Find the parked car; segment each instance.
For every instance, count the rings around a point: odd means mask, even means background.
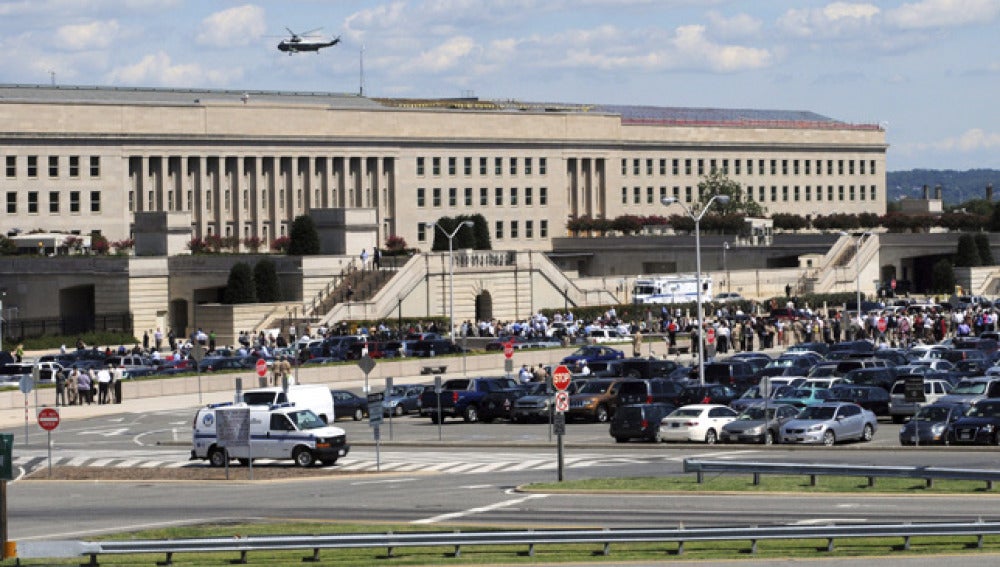
[[[575,394],[570,396],[569,405],[569,411],[565,413],[567,418],[585,419],[597,422],[607,422],[612,416],[617,405],[617,395],[621,384],[626,379],[611,379],[603,378],[589,380],[584,383]]]
[[[252,367],[244,359],[233,357],[205,357],[198,364],[198,371],[203,372],[212,372],[224,370],[246,370]]]
[[[775,402],[790,404],[800,408],[824,403],[830,400],[831,394],[829,389],[821,388],[808,388],[796,387],[789,391],[779,391],[776,395]]]
[[[386,392],[382,404],[382,410],[384,415],[402,416],[414,412],[419,412],[419,401],[421,393],[424,391],[424,386],[417,384],[401,384],[399,385],[394,385],[390,391]]]
[[[686,386],[680,382],[659,378],[652,379],[636,379],[624,381],[618,391],[616,403],[617,407],[634,404],[666,403],[676,407],[682,405],[680,400]]]
[[[852,402],[874,413],[878,417],[890,417],[890,393],[879,386],[871,386],[843,384],[832,387],[830,401],[839,401]]]
[[[1000,445],[1000,400],[988,399],[975,404],[961,417],[950,424],[947,434],[947,443],[953,445],[967,444]]]
[[[1000,398],[1000,377],[992,376],[983,376],[981,377],[975,377],[962,380],[941,399],[944,401],[965,401],[971,403],[976,403],[981,400],[989,398]]]
[[[781,429],[781,443],[795,443],[820,444],[831,446],[838,442],[854,439],[867,442],[871,440],[878,426],[876,416],[871,412],[855,404],[846,402],[832,402],[807,407],[802,410],[795,419],[789,421]]]
[[[900,428],[899,437],[900,445],[918,445],[946,444],[949,425],[961,417],[971,406],[965,402],[939,402],[921,407],[913,417]]]
[[[648,358],[634,357],[622,359],[619,363],[621,376],[646,379],[655,378],[667,378],[679,367],[678,363],[672,360],[657,359],[652,357]]]
[[[921,402],[908,402],[905,398],[905,380],[899,380],[894,384],[890,393],[890,413],[893,423],[902,423],[909,417],[915,415],[921,406],[931,404],[941,400],[952,391],[951,383],[942,379],[929,379],[925,377],[923,381],[925,401]],[[968,390],[961,392],[959,396],[969,395],[978,388],[970,384]],[[962,401],[957,399],[952,401]]]
[[[713,302],[718,303],[729,303],[745,301],[742,295],[736,292],[723,292],[718,294],[713,298]]]
[[[515,401],[512,409],[511,420],[517,423],[523,423],[533,421],[548,421],[553,410],[555,388],[545,382],[529,383],[526,393]],[[576,393],[583,382],[574,380],[570,384],[566,391],[571,395]]]
[[[332,389],[331,394],[333,399],[334,409],[334,414],[337,418],[350,417],[355,421],[359,421],[368,415],[368,403],[366,398],[363,398],[347,390],[338,390]]]
[[[759,401],[757,403],[746,408],[737,416],[735,420],[723,426],[719,438],[722,443],[753,443],[769,445],[780,440],[780,432],[783,425],[797,416],[800,410],[796,407],[785,404],[765,405]]]
[[[748,360],[735,360],[729,360],[704,364],[704,370],[705,382],[733,387],[737,392],[741,392],[756,384],[757,379],[755,375],[757,368]],[[692,379],[698,379],[700,374],[696,365],[688,376]]]
[[[618,344],[631,342],[632,338],[630,335],[619,333],[617,329],[604,328],[600,329],[593,329],[586,333],[584,337],[587,342],[591,344]]]
[[[584,360],[589,365],[597,361],[607,361],[620,360],[625,358],[623,351],[606,346],[588,345],[579,348],[575,351],[561,360],[560,364],[568,366],[571,370],[579,361]]]
[[[714,384],[699,385],[695,383],[684,388],[678,401],[680,405],[705,404],[715,404],[728,405],[734,401],[739,394],[732,388],[726,385]]]
[[[662,419],[660,425],[660,436],[663,441],[684,441],[703,442],[709,444],[714,444],[718,441],[719,433],[725,425],[736,418],[737,412],[726,406],[714,404],[695,404],[681,407],[673,411]]]
[[[897,379],[895,368],[862,368],[849,371],[844,377],[845,383],[866,386],[876,386],[880,387],[888,393]]]
[[[634,439],[641,439],[647,441],[660,442],[660,424],[662,419],[675,409],[673,405],[660,403],[626,405],[620,407],[610,422],[609,433],[619,444]]]

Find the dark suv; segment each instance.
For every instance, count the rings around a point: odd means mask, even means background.
[[[662,418],[675,409],[672,405],[657,403],[650,404],[637,404],[620,407],[610,422],[609,433],[617,442],[622,443],[632,439],[640,439],[655,442],[660,442],[659,430]]]
[[[434,356],[461,352],[461,347],[452,343],[446,339],[434,339],[430,340],[419,340],[413,343],[410,347],[411,356],[422,357],[430,357]]]
[[[752,365],[744,361],[729,361],[708,363],[704,365],[705,379],[705,384],[718,384],[733,387],[739,394],[757,383],[756,370]],[[696,380],[699,378],[697,364],[690,371],[689,377]]]
[[[622,376],[627,377],[648,379],[651,378],[666,378],[680,366],[675,361],[652,358],[629,358],[618,361],[619,368]]]
[[[679,399],[684,389],[684,384],[676,381],[655,378],[644,380],[627,380],[621,383],[617,395],[617,407],[626,405],[637,404],[667,403],[675,406],[679,405]]]

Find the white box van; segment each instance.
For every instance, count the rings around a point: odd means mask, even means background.
[[[289,385],[287,393],[280,387],[269,387],[244,390],[241,401],[249,405],[268,406],[279,404],[294,403],[296,407],[310,409],[322,420],[326,423],[332,423],[335,419],[335,413],[332,394],[327,386],[313,384],[304,385]]]
[[[208,460],[212,466],[221,467],[234,458],[244,465],[250,464],[250,458],[293,459],[297,465],[306,467],[318,462],[324,465],[334,465],[339,458],[347,455],[350,449],[344,429],[326,425],[311,410],[290,404],[282,404],[274,406],[249,406],[245,404],[222,403],[210,405],[199,410],[194,418],[191,459]],[[250,416],[249,430],[250,442],[249,446],[224,447],[219,444],[217,433],[217,411],[240,408],[249,408]]]

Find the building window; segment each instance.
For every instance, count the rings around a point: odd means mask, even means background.
[[[782,168],[782,175],[783,175],[787,176],[789,172],[788,167],[788,160],[782,160],[781,166]]]
[[[812,160],[804,160],[804,174],[806,175],[810,175],[811,173],[810,169],[811,161]]]
[[[675,176],[679,175],[679,159],[672,159],[672,174]]]
[[[424,242],[427,240],[426,225],[422,222],[417,224],[417,238],[418,242]]]
[[[495,221],[495,239],[502,240],[504,236],[503,223],[502,221]]]
[[[875,160],[870,160],[869,165],[870,163],[869,174],[874,175],[876,172],[876,164]]]
[[[49,191],[49,213],[59,213],[60,205],[60,195],[58,191]]]
[[[838,160],[838,175],[844,176],[844,160]]]
[[[37,156],[27,156],[27,171],[28,177],[32,178],[37,177],[37,163],[38,159]]]
[[[685,159],[685,175],[691,175],[692,173],[692,163],[691,159]]]
[[[440,157],[432,157],[432,176],[440,176],[441,170],[441,161]]]
[[[816,200],[818,201],[822,201],[823,199],[823,191],[821,186],[818,186],[816,192]],[[809,191],[809,187],[807,187],[807,192]]]
[[[473,192],[471,187],[466,187],[464,190],[464,205],[467,207],[472,207],[473,203]]]
[[[647,204],[651,204],[655,201],[653,201],[654,197],[654,188],[650,186],[651,187],[647,187]]]
[[[777,160],[772,159],[771,161],[770,159],[770,175],[775,176],[777,175]]]
[[[89,168],[89,177],[94,178],[100,177],[100,156],[91,156],[89,160],[90,163]]]
[[[800,200],[800,187],[798,186],[794,186],[793,191],[793,197],[796,202]]]
[[[211,210],[212,208],[212,198],[213,192],[210,190],[205,193],[205,202],[206,210]],[[281,204],[279,201],[279,205]]]
[[[855,160],[848,160],[848,174],[850,175],[854,175],[855,171]]]
[[[515,186],[510,189],[510,206],[514,207],[518,206],[518,190]]]
[[[503,188],[498,186],[495,190],[495,198],[494,200],[495,206],[503,206]]]
[[[805,201],[811,201],[811,186],[807,186],[806,185],[804,195],[805,193]],[[796,186],[796,190],[798,189]]]
[[[441,188],[432,188],[432,207],[437,208],[441,206]]]
[[[479,205],[483,207],[488,206],[488,188],[484,187],[480,187],[480,194]]]
[[[687,186],[686,188],[685,186],[685,202],[689,203],[692,202],[692,190],[691,186]]]
[[[662,177],[666,175],[666,159],[661,158],[659,161],[659,173]]]
[[[28,193],[28,214],[38,214],[38,192],[32,191]]]
[[[472,175],[472,161],[471,157],[465,157],[463,160],[463,169],[464,175],[468,176]]]
[[[515,220],[510,222],[510,238],[515,239],[519,238],[519,222]]]
[[[762,159],[758,159],[758,166],[757,171],[758,175],[765,175],[766,173],[766,167],[765,169],[766,160]]]
[[[667,187],[662,185],[659,189],[659,199],[661,200],[667,197]]]
[[[653,159],[647,157],[646,162],[646,175],[649,176],[653,175]]]
[[[680,199],[680,187],[678,186],[674,186],[673,189],[673,195],[672,195],[674,199]]]
[[[765,186],[759,186],[758,191],[759,197],[759,201],[763,203],[766,199],[766,190]]]
[[[717,164],[715,159],[711,159],[709,163],[709,172],[713,174],[716,173],[717,169]]]
[[[865,164],[865,160],[858,160],[859,170],[859,174],[861,175],[865,175],[865,168],[866,170]]]
[[[640,163],[641,159],[635,158],[633,160],[633,175],[639,176],[640,172],[640,167],[641,169]]]
[[[640,204],[641,202],[641,188],[639,187],[634,187],[633,190],[633,203],[636,204]]]
[[[494,175],[498,176],[502,176],[503,164],[503,158],[497,156],[494,160]]]
[[[417,207],[425,207],[425,188],[417,188]]]
[[[533,191],[531,187],[526,187],[524,191],[524,204],[529,207],[533,205]]]
[[[48,177],[59,177],[59,160],[58,156],[48,156]]]
[[[753,187],[751,186],[747,186],[746,193],[746,198],[748,202],[750,201],[754,201],[754,196]]]
[[[541,157],[539,160],[539,175],[547,175],[547,158]]]
[[[777,186],[771,186],[770,189],[770,198],[771,202],[776,202],[778,201],[777,196]]]
[[[754,173],[753,168],[753,160],[751,159],[747,159],[746,162],[747,175],[751,175]]]
[[[548,238],[548,220],[540,220],[539,229],[539,237],[543,239]]]
[[[703,176],[705,172],[705,168],[704,159],[698,159],[697,162],[697,173],[699,176]]]
[[[6,156],[6,177],[11,178],[16,177],[16,156]]]
[[[827,175],[831,175],[832,177],[834,170],[834,161],[832,160],[827,160]]]
[[[877,189],[876,185],[872,185],[870,188],[870,200],[875,201],[877,196]]]
[[[828,186],[827,191],[827,200],[829,201],[833,201],[834,199],[834,187],[832,186]]]
[[[623,176],[627,176],[627,163],[628,163],[627,159],[623,158],[621,160],[621,175]]]
[[[449,207],[453,207],[457,206],[457,188],[448,188],[449,203]]]
[[[457,167],[457,162],[455,157],[448,157],[448,173],[452,176],[456,175]]]
[[[517,176],[517,158],[512,156],[509,160],[509,170],[511,176]]]
[[[849,188],[849,193],[850,201],[854,201],[855,199],[855,187],[856,186],[852,185]]]
[[[866,199],[865,185],[861,185],[859,188],[859,196],[861,201],[865,201]]]
[[[622,187],[621,194],[621,198],[622,204],[628,204],[628,188],[626,187]]]
[[[842,201],[841,202],[845,200],[845,189],[843,185],[842,185],[838,187],[838,193],[839,201]]]
[[[532,175],[533,169],[533,159],[530,157],[526,157],[524,160],[524,171],[525,175]]]
[[[17,214],[17,192],[7,192],[6,197],[6,212],[9,214]]]
[[[79,213],[81,205],[80,200],[81,195],[79,191],[70,191],[70,213]]]
[[[783,201],[787,202],[789,199],[789,195],[788,186],[783,186],[782,189],[782,201]]]
[[[793,174],[795,175],[799,175],[800,171],[800,160],[796,159],[794,160],[793,161]]]
[[[741,160],[739,159],[735,159],[733,164],[734,166],[734,175],[740,175],[741,173]]]
[[[525,220],[525,239],[533,239],[533,220]]]
[[[479,173],[484,176],[487,175],[488,163],[486,157],[479,157]]]
[[[539,206],[547,206],[547,188],[542,186],[539,190]]]

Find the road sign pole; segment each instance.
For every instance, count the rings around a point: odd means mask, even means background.
[[[557,468],[558,472],[558,482],[564,482],[564,459],[563,434],[559,433],[557,436],[557,454],[558,464]]]
[[[26,392],[24,395],[24,420],[25,424],[24,437],[24,443],[26,447],[28,444],[29,410],[28,396]]]
[[[48,467],[48,477],[52,479],[52,446],[51,431],[47,431],[47,445]]]

